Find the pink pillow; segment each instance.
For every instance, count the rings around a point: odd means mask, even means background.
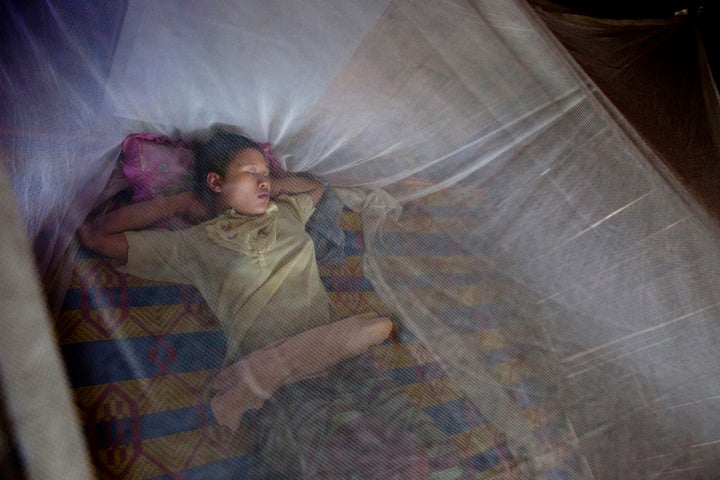
[[[137,202],[150,200],[158,196],[180,192],[191,188],[194,166],[194,155],[192,144],[165,136],[159,136],[148,133],[135,133],[126,137],[122,144],[122,170],[130,185],[133,192],[132,201]],[[270,143],[259,143],[270,167],[271,175],[278,177],[285,172],[272,153]]]
[[[174,140],[166,136],[158,136],[147,133],[137,133],[127,136],[122,144],[122,171],[128,180],[133,192],[132,200],[136,202],[149,200],[159,195],[176,193],[190,188],[193,174],[194,154],[190,144],[182,141]]]

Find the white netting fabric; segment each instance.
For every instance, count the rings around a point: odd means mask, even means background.
[[[132,1],[104,6],[95,14],[76,15],[73,8],[47,1],[38,11],[45,27],[35,30],[20,7],[9,7],[17,36],[2,68],[2,150],[11,183],[48,288],[62,288],[63,257],[76,229],[103,192],[123,138],[136,130],[175,135],[222,123],[238,125],[255,138],[272,143],[283,166],[292,171],[308,171],[329,181],[349,207],[362,210],[367,248],[364,269],[385,303],[407,323],[489,419],[507,435],[511,447],[541,464],[558,451],[571,451],[581,457],[586,478],[697,478],[713,473],[720,433],[716,423],[720,394],[717,351],[720,259],[717,233],[708,218],[567,54],[523,1],[487,0],[329,2],[159,0],[154,2]],[[465,341],[467,308],[483,295],[492,298],[500,284],[512,287],[517,309],[500,314],[514,317],[512,347],[530,357],[545,398],[568,434],[554,449],[541,444],[482,354]],[[464,275],[477,281],[472,291],[428,269],[428,258],[447,252],[465,258]],[[418,210],[434,219],[420,230],[443,235],[413,235]]]

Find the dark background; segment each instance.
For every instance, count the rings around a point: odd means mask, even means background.
[[[575,13],[589,16],[612,19],[637,19],[666,18],[678,15],[686,15],[695,22],[706,49],[707,55],[717,85],[720,74],[720,45],[717,39],[718,35],[712,30],[717,29],[720,18],[720,0],[655,0],[649,1],[627,0],[547,0],[548,3],[552,3],[564,8],[569,13]]]

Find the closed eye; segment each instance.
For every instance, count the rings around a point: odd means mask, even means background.
[[[259,171],[252,169],[254,170],[248,170],[242,173],[245,173],[250,174],[256,177],[258,177],[264,180],[268,180],[270,177],[269,171],[261,172],[257,172]]]

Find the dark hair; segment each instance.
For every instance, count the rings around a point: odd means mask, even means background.
[[[224,177],[229,167],[239,152],[248,149],[254,149],[263,153],[262,147],[254,141],[238,133],[229,131],[215,131],[209,139],[199,144],[195,153],[195,194],[206,201],[211,199],[211,191],[207,188],[206,181],[207,176],[210,172],[214,172]]]

